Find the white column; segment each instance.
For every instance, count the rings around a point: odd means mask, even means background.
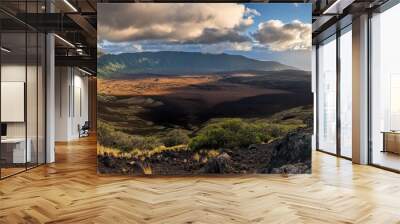
[[[368,15],[362,15],[354,19],[353,20],[352,29],[353,33],[352,36],[352,71],[353,75],[352,84],[352,92],[353,96],[352,105],[352,159],[354,163],[361,164],[368,164]]]
[[[46,39],[47,50],[46,55],[47,68],[46,73],[46,117],[46,147],[47,145],[46,152],[46,163],[51,163],[55,161],[55,147],[54,143],[55,123],[55,49],[54,34],[47,34]]]

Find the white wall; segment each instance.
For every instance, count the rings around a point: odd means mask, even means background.
[[[26,135],[29,140],[29,142],[32,153],[32,162],[37,162],[36,159],[39,159],[38,163],[44,163],[44,153],[45,148],[44,135],[45,133],[44,128],[45,124],[44,115],[44,94],[45,90],[43,88],[44,84],[43,79],[44,74],[43,74],[40,66],[38,67],[29,65],[25,67],[25,64],[10,63],[1,65],[1,82],[24,82],[26,86],[26,107],[24,102],[20,112],[26,114],[26,120],[19,122],[5,122],[7,125],[7,138],[25,138]],[[17,113],[12,111],[8,111],[14,109],[9,107],[4,107],[0,109],[9,113]],[[20,90],[20,94],[24,94],[24,90]],[[7,96],[2,95],[2,98]]]
[[[69,107],[68,100],[69,102],[68,90],[70,82],[69,72],[69,68],[65,67],[56,67],[55,70],[55,114],[54,112],[55,118],[55,141],[67,141],[68,139],[69,126],[68,121],[69,113],[68,109]]]
[[[74,99],[72,111],[72,115],[71,126],[72,127],[71,134],[74,138],[79,137],[78,126],[79,125],[83,125],[85,121],[88,121],[88,79],[86,76],[82,76],[82,72],[77,75],[76,74],[77,69],[75,71],[74,80],[73,84],[74,88],[73,87],[74,93],[73,91],[74,96],[72,96],[72,99]]]
[[[88,121],[88,78],[81,72],[77,69],[72,67],[56,67],[55,98],[55,125],[56,129],[55,136],[55,141],[70,141],[79,138],[78,125],[83,125],[85,121]]]

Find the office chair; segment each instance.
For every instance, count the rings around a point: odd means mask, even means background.
[[[81,125],[78,125],[79,132],[79,138],[84,137],[85,137],[89,136],[89,132],[90,128],[89,121],[85,121],[84,125],[81,127],[79,127]]]

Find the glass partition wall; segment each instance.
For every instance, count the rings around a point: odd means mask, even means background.
[[[400,51],[400,36],[397,27],[400,20],[400,3],[381,13],[375,14],[371,19],[371,66],[370,89],[370,139],[372,144],[370,146],[370,163],[382,167],[398,171],[400,171],[400,65],[398,55]]]
[[[374,10],[369,20],[369,30],[368,34],[369,44],[369,90],[368,94],[369,104],[369,122],[368,126],[369,140],[369,164],[394,171],[400,172],[400,65],[398,57],[400,50],[400,34],[396,28],[400,19],[400,4],[389,2]],[[351,24],[331,37],[317,45],[317,98],[317,149],[326,152],[350,159],[352,154],[352,28]]]
[[[1,96],[0,101],[1,140],[0,149],[0,178],[2,179],[15,174],[45,163],[45,65],[45,35],[17,20],[8,14],[0,12],[0,45],[1,49],[0,66],[0,83]],[[18,6],[27,9],[24,2],[19,2]],[[29,9],[34,10],[35,8],[31,5]],[[8,25],[12,22],[12,26]]]
[[[336,126],[336,88],[337,75],[336,68],[336,36],[334,35],[323,42],[319,45],[318,50],[318,120],[318,149],[331,153],[336,154],[336,142],[337,138],[336,135],[337,131]]]
[[[319,43],[316,51],[317,71],[317,119],[316,124],[317,132],[317,148],[318,150],[350,159],[352,155],[352,92],[352,33],[351,24],[332,36]]]

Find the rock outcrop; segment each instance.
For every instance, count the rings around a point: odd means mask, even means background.
[[[231,162],[232,164],[231,158],[227,153],[223,152],[221,154],[207,162],[207,163],[203,169],[204,169],[204,173],[216,173],[220,174],[225,173],[231,173],[233,169]]]
[[[302,128],[290,133],[282,139],[279,140],[273,143],[270,152],[271,158],[268,164],[263,168],[262,173],[276,173],[280,172],[295,173],[309,173],[311,169],[311,130]]]
[[[307,174],[311,172],[310,165],[309,163],[299,163],[295,164],[292,164],[284,165],[278,168],[273,168],[271,172],[271,173],[276,174]]]
[[[98,156],[99,168],[99,173],[108,173],[118,171],[124,174],[131,174],[140,175],[152,173],[160,175],[168,175],[172,173],[176,175],[207,174],[230,174],[275,173],[290,174],[311,173],[311,128],[302,128],[287,134],[283,138],[267,144],[254,144],[247,148],[227,149],[218,149],[219,154],[214,157],[207,157],[207,154],[200,155],[201,159],[194,160],[194,151],[166,151],[152,156],[144,161],[140,159],[131,159],[115,158],[110,155]]]

